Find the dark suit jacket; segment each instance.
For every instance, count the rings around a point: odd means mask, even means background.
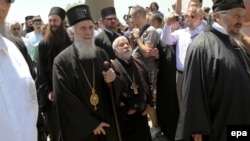
[[[120,35],[117,34],[113,36],[108,32],[104,30],[98,34],[95,38],[95,42],[96,46],[97,46],[105,50],[107,53],[110,59],[115,59],[116,57],[113,50],[112,45],[113,41]]]

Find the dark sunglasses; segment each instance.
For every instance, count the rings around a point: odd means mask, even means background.
[[[7,0],[8,3],[14,3],[15,0]]]

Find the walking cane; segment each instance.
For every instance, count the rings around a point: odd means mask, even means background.
[[[111,99],[112,107],[114,114],[115,122],[117,130],[118,139],[120,139],[117,141],[122,141],[121,136],[121,135],[118,119],[117,114],[115,101],[112,87],[112,83],[107,83],[107,85],[109,89],[109,91],[111,95]],[[107,71],[110,67],[110,63],[108,61],[104,61],[104,65],[103,63],[105,71]]]

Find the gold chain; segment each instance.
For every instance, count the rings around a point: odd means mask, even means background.
[[[94,62],[92,59],[92,63],[93,75],[93,82],[92,87],[87,76],[83,68],[81,63],[80,62],[80,66],[83,72],[89,86],[92,91],[93,91],[93,90],[95,86],[95,71],[94,66]]]
[[[91,90],[90,102],[92,106],[93,105],[94,106],[94,110],[97,110],[97,105],[99,102],[99,97],[96,93],[95,90],[95,73],[94,62],[92,59],[93,73],[93,82],[92,87],[87,76],[83,68],[81,63],[80,62],[80,66],[83,72],[84,76],[86,79],[89,86]]]

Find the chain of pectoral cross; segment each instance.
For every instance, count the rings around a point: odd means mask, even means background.
[[[116,61],[118,66],[122,71],[123,72],[125,73],[132,84],[131,84],[130,88],[133,90],[134,94],[138,94],[138,90],[139,86],[135,83],[135,77],[133,72],[133,81],[127,72],[118,60]]]

